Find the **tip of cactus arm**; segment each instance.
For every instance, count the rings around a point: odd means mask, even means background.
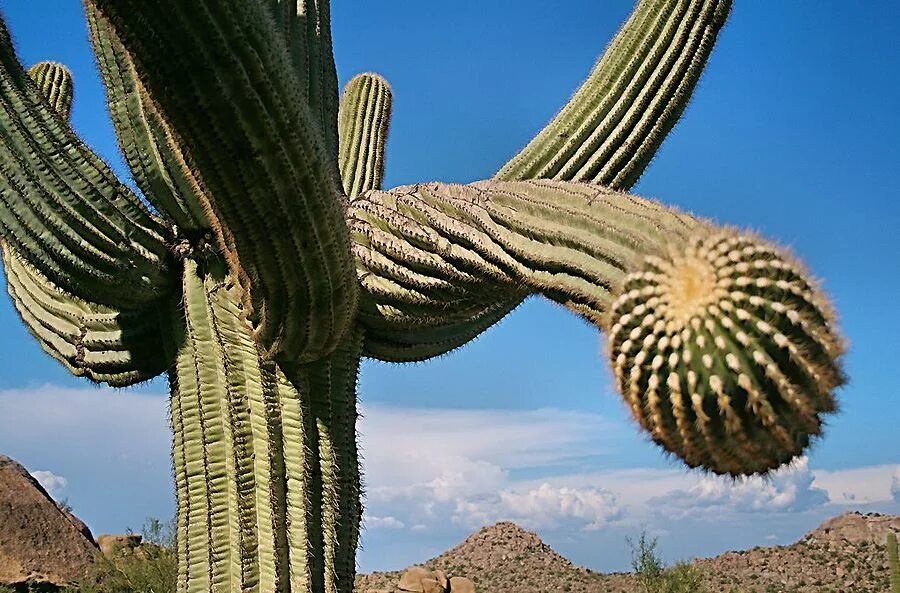
[[[749,232],[717,229],[699,235],[660,254],[649,256],[625,279],[609,314],[607,343],[615,381],[634,418],[656,443],[691,467],[702,467],[714,473],[738,476],[767,473],[800,456],[822,432],[825,418],[837,410],[835,391],[846,381],[839,362],[845,346],[837,331],[833,311],[817,284],[787,251]]]

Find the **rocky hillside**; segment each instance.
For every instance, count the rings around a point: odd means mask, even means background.
[[[715,558],[696,561],[706,574],[709,591],[717,593],[883,593],[889,590],[885,537],[890,529],[900,533],[900,517],[850,513],[830,520],[793,545],[726,553]],[[470,536],[461,544],[424,564],[429,569],[472,578],[479,593],[583,593],[638,593],[631,576],[623,574],[601,574],[572,564],[541,541],[538,536],[510,522],[484,528]],[[358,593],[370,591],[395,591],[402,575],[401,571],[359,576],[357,584]]]

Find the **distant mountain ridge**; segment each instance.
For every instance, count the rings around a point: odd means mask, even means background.
[[[699,560],[695,563],[705,571],[710,593],[817,593],[827,591],[846,593],[884,593],[889,590],[888,562],[884,543],[889,529],[900,533],[900,516],[848,513],[828,520],[795,544],[725,553],[714,558]],[[425,567],[471,578],[480,593],[639,593],[631,574],[604,574],[576,566],[556,552],[535,534],[509,522],[501,522],[472,534],[459,545],[424,563]],[[402,571],[361,574],[357,579],[357,593],[372,591],[395,591]]]

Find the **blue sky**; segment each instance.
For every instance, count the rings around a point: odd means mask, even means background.
[[[370,515],[359,566],[365,570],[402,567],[451,546],[480,523],[509,517],[529,526],[572,560],[603,570],[626,568],[624,537],[645,527],[660,536],[661,549],[671,559],[753,545],[793,541],[828,516],[849,509],[900,511],[899,314],[893,309],[900,291],[898,168],[900,161],[900,49],[895,42],[900,4],[889,0],[860,3],[814,0],[778,3],[739,0],[690,107],[634,191],[721,221],[752,228],[793,248],[823,282],[834,301],[851,347],[844,364],[852,382],[841,393],[842,410],[808,458],[769,481],[731,485],[680,470],[638,434],[613,390],[596,331],[554,305],[534,299],[468,347],[434,362],[402,367],[366,361],[360,382]],[[553,115],[577,86],[631,8],[631,1],[510,2],[425,3],[401,2],[334,2],[333,19],[339,75],[343,82],[360,71],[377,70],[392,83],[396,97],[385,185],[431,180],[466,182],[489,177]],[[164,378],[119,395],[78,382],[39,351],[5,298],[0,308],[0,449],[42,476],[96,532],[114,532],[172,512]],[[24,64],[48,58],[66,63],[77,78],[73,125],[126,178],[105,109],[79,2],[72,0],[0,0]]]

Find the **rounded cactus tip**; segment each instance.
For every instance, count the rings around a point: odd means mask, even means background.
[[[621,292],[610,310],[608,344],[615,379],[635,418],[655,441],[691,467],[703,467],[716,474],[743,475],[768,472],[796,458],[822,430],[823,415],[837,410],[833,391],[844,382],[838,361],[844,349],[835,329],[831,310],[812,280],[786,252],[750,234],[733,231],[713,231],[694,238],[662,256],[649,256],[624,280]]]

